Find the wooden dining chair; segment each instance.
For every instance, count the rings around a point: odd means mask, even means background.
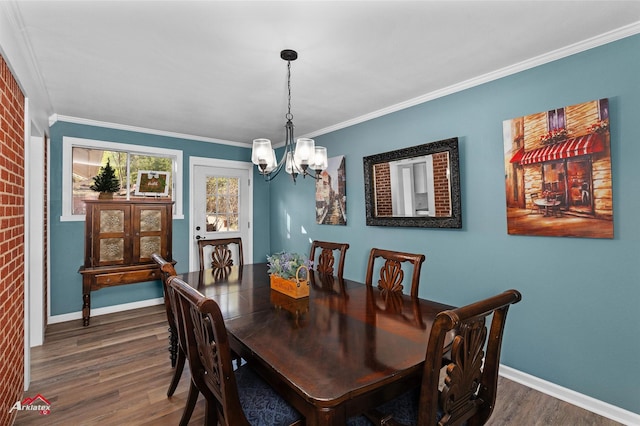
[[[167,393],[168,398],[173,395],[181,378],[186,359],[186,351],[184,345],[180,340],[178,331],[179,327],[177,317],[175,313],[176,309],[169,296],[168,283],[169,278],[177,275],[174,266],[171,262],[167,262],[163,257],[156,253],[152,253],[151,257],[155,263],[159,265],[162,276],[164,303],[166,313],[169,327],[169,337],[170,343],[169,350],[171,354],[171,366],[175,368]],[[191,413],[189,412],[189,418]]]
[[[455,309],[440,312],[433,323],[429,337],[422,379],[420,386],[387,403],[356,418],[350,419],[349,426],[368,424],[363,417],[367,417],[374,425],[463,425],[483,425],[488,421],[494,408],[497,392],[498,372],[503,334],[508,310],[511,304],[519,303],[522,295],[516,290],[509,290],[492,297]],[[450,347],[450,354],[443,368],[442,363],[445,347]],[[447,339],[453,339],[452,345],[446,345]],[[445,383],[441,384],[441,373]]]
[[[336,275],[342,279],[346,252],[349,247],[349,243],[340,243],[315,240],[312,241],[309,258],[313,262],[313,269],[320,273],[328,275],[334,275],[335,255],[336,253],[339,257],[337,271]],[[320,249],[317,262],[316,261],[316,249]]]
[[[219,306],[213,299],[204,296],[178,277],[171,277],[169,281],[170,293],[177,303],[182,325],[182,335],[186,342],[188,360],[192,378],[188,399],[199,391],[203,394],[206,400],[205,425],[216,425],[231,426],[242,425],[293,424],[297,425],[304,424],[301,415],[280,396],[246,364],[239,366],[234,372],[227,330]]]
[[[236,238],[230,238],[206,240],[198,240],[200,271],[208,268],[221,269],[228,268],[234,265],[234,252],[228,245],[236,245],[236,265],[243,266],[243,258],[242,239],[238,237]]]
[[[544,208],[542,205],[535,203],[537,202],[535,201],[539,199],[539,192],[535,192],[530,194],[531,204],[530,214],[535,214],[535,213],[539,214],[543,214],[544,212]]]
[[[370,253],[365,281],[365,285],[372,285],[375,264],[378,257],[384,259],[384,264],[380,270],[380,278],[378,281],[378,288],[388,291],[403,291],[404,272],[402,269],[402,263],[409,262],[413,267],[413,272],[411,278],[411,297],[418,297],[419,281],[422,264],[426,257],[422,254],[416,254],[373,248]]]

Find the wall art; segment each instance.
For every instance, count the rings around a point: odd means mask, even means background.
[[[328,159],[328,168],[321,173],[319,178],[316,182],[316,221],[319,224],[336,225],[346,225],[347,221],[346,206],[347,206],[346,187],[346,181],[345,156],[336,156]]]
[[[613,204],[610,141],[610,123],[608,99],[601,99],[559,108],[509,120],[503,122],[505,177],[508,234],[564,237],[613,238]]]

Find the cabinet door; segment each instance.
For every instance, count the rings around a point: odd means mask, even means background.
[[[93,257],[92,262],[93,266],[126,265],[131,262],[131,246],[130,242],[131,234],[131,210],[129,205],[125,204],[118,204],[114,203],[109,205],[101,204],[96,204],[92,206],[92,249]]]
[[[154,252],[166,258],[170,258],[170,254],[168,250],[168,239],[171,235],[168,222],[171,218],[171,210],[165,205],[133,205],[133,263],[153,263],[151,256]]]

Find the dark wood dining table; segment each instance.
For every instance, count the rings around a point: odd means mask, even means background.
[[[295,299],[271,289],[266,264],[247,264],[241,267],[234,266],[226,274],[211,269],[179,274],[181,278],[206,296],[217,300],[224,317],[232,348],[269,382],[284,398],[304,415],[307,425],[344,425],[347,419],[394,397],[418,384],[421,379],[428,338],[433,320],[438,313],[452,307],[444,304],[389,292],[354,281],[310,272],[310,297]]]

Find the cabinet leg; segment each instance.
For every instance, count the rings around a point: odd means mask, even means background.
[[[88,326],[90,321],[90,293],[84,293],[83,296],[83,305],[82,309],[83,321],[83,326]]]

